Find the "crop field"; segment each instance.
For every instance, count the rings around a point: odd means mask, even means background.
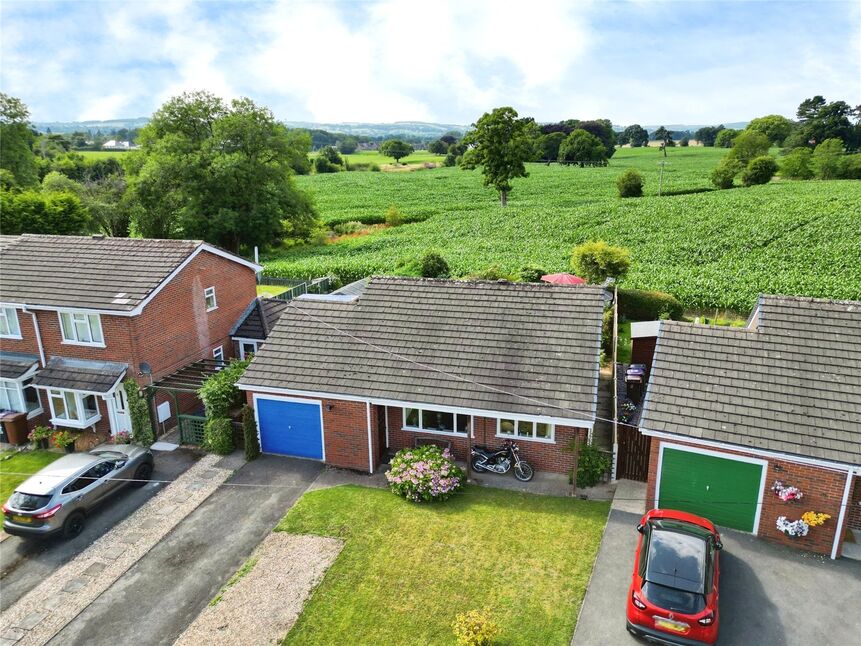
[[[330,225],[345,221],[381,222],[389,205],[396,205],[409,220],[421,220],[328,244],[273,252],[264,259],[268,275],[296,277],[333,274],[346,282],[370,274],[393,273],[400,262],[434,247],[444,255],[456,277],[495,266],[508,273],[535,264],[549,271],[566,271],[572,247],[586,240],[602,239],[631,248],[634,262],[624,286],[669,291],[690,308],[725,308],[746,313],[761,292],[859,299],[861,295],[861,181],[774,181],[764,186],[713,192],[707,175],[726,151],[707,148],[669,149],[663,180],[664,197],[657,197],[661,155],[656,149],[621,149],[605,169],[529,165],[529,178],[515,180],[508,208],[501,208],[492,189],[483,188],[480,172],[443,168],[410,173],[343,173],[297,177],[298,184],[312,192],[324,222]],[[614,179],[628,167],[636,167],[647,177],[644,198],[620,200]]]
[[[394,160],[390,157],[386,157],[377,151],[359,151],[345,156],[349,164],[377,164],[381,166],[386,165],[393,164]],[[418,150],[409,156],[400,160],[400,164],[442,163],[444,155],[438,155],[431,153],[426,150]],[[312,156],[317,155],[314,152]]]

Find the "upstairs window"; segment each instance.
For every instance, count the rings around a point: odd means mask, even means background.
[[[104,345],[104,341],[99,314],[89,314],[81,312],[60,312],[60,317],[63,341],[69,343],[92,345]]]
[[[217,309],[217,304],[215,292],[215,287],[209,287],[204,290],[206,309],[207,312]]]
[[[16,309],[11,307],[2,307],[0,310],[0,337],[5,338],[21,339],[21,335],[17,315]]]

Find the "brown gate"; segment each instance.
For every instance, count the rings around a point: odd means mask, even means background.
[[[620,424],[618,428],[618,457],[616,477],[647,482],[649,463],[651,438],[640,433],[637,427]]]

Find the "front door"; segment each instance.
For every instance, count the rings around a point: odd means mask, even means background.
[[[121,385],[116,390],[112,399],[112,403],[114,412],[114,418],[116,426],[113,430],[114,436],[118,432],[123,431],[131,433],[132,429],[131,418],[128,403],[127,393]]]

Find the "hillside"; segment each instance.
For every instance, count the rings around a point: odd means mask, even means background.
[[[860,299],[861,291],[861,229],[856,224],[861,208],[861,182],[837,181],[788,182],[777,180],[765,186],[711,192],[708,173],[726,151],[706,148],[671,148],[664,176],[664,190],[683,194],[657,197],[660,154],[654,149],[619,149],[608,168],[583,169],[531,164],[529,178],[516,180],[508,209],[500,209],[493,191],[482,186],[480,173],[448,168],[402,173],[354,172],[296,178],[302,186],[312,191],[324,220],[329,223],[350,221],[381,222],[389,205],[397,205],[407,217],[425,220],[321,246],[309,246],[271,254],[264,262],[269,275],[306,276],[334,273],[344,281],[375,273],[391,273],[402,259],[418,255],[431,247],[441,250],[457,276],[497,265],[506,272],[532,263],[551,271],[566,271],[571,248],[582,241],[599,238],[631,248],[635,262],[625,286],[669,291],[690,307],[721,307],[747,312],[760,292]],[[646,177],[646,197],[621,201],[616,195],[614,178],[627,167],[638,167]]]

